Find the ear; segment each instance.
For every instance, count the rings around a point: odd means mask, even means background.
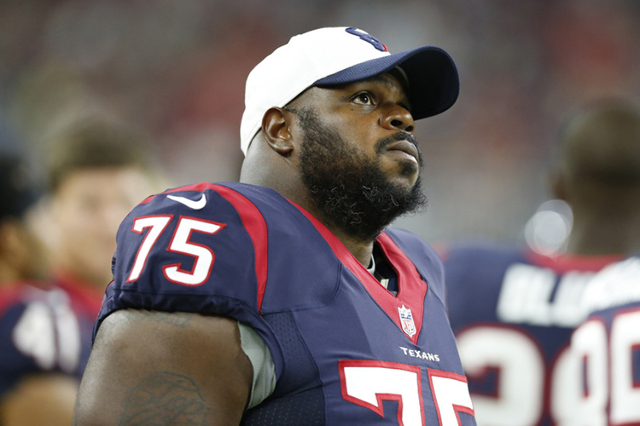
[[[264,114],[262,122],[262,128],[266,141],[272,149],[282,156],[287,157],[291,154],[294,148],[290,126],[290,122],[292,115],[284,109],[276,107],[272,107]]]

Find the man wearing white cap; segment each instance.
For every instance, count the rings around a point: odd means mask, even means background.
[[[108,288],[96,327],[93,353],[82,384],[76,412],[76,425],[148,424],[179,425],[474,425],[473,409],[444,306],[443,267],[432,249],[409,232],[386,227],[397,217],[424,205],[419,178],[421,156],[413,135],[415,119],[432,116],[448,109],[458,97],[458,75],[451,57],[439,48],[424,47],[393,55],[379,40],[356,28],[324,28],[296,36],[257,65],[247,78],[245,111],[241,126],[241,147],[246,156],[239,183],[203,183],[169,190],[142,201],[121,224],[113,267],[114,281]]]

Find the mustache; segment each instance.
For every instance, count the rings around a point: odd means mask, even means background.
[[[377,142],[375,147],[376,153],[380,154],[391,144],[397,141],[405,140],[411,142],[417,149],[419,153],[420,151],[417,141],[413,135],[403,132],[397,132],[397,133],[388,137]]]
[[[375,150],[378,155],[382,154],[387,148],[391,144],[395,142],[405,140],[411,143],[416,147],[418,155],[418,160],[420,165],[422,166],[423,162],[422,154],[417,142],[416,138],[412,135],[405,132],[397,132],[397,133],[381,140],[376,143]]]

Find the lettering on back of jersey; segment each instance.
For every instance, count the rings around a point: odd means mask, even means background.
[[[508,268],[504,276],[497,305],[497,317],[502,321],[508,323],[520,323],[545,326],[575,327],[586,318],[588,312],[582,302],[583,295],[594,275],[593,272],[570,271],[559,278],[553,270],[524,264],[514,264]]]

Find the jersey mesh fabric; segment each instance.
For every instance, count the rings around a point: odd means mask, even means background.
[[[359,375],[352,379],[345,376],[344,361],[358,372],[382,371],[385,377],[395,377],[409,371],[410,386],[398,391],[396,382],[381,381],[380,395],[404,393],[415,401],[410,417],[424,424],[437,424],[439,411],[430,380],[431,371],[436,371],[456,386],[449,396],[465,403],[468,394],[454,340],[443,305],[444,286],[441,263],[431,248],[409,232],[389,229],[379,237],[379,242],[390,265],[398,274],[399,291],[397,297],[384,289],[333,234],[319,221],[271,189],[243,184],[203,184],[169,190],[148,199],[131,212],[120,227],[113,284],[109,286],[97,325],[113,311],[126,308],[193,312],[231,317],[252,327],[265,341],[273,358],[277,379],[275,392],[262,403],[246,412],[241,424],[286,426],[315,425],[348,426],[397,424],[400,408],[394,403],[382,413],[363,402],[364,394],[348,394],[348,382],[366,391]],[[196,282],[179,282],[183,278],[194,278],[195,260],[206,260],[182,249],[198,245],[211,253],[208,261],[209,275],[203,273]],[[455,409],[463,426],[475,425],[471,407]],[[209,229],[216,224],[215,232],[178,233],[183,224],[199,224]],[[196,210],[175,199],[207,199],[206,206]],[[152,230],[156,231],[152,239],[145,240]],[[139,250],[146,240],[148,251]],[[182,275],[174,278],[178,266]],[[181,234],[182,240],[172,237]]]
[[[241,425],[246,426],[297,425],[302,424],[310,426],[316,425],[321,426],[325,425],[324,407],[325,403],[320,381],[318,369],[300,335],[297,331],[297,327],[291,313],[276,314],[266,315],[264,318],[277,334],[282,336],[280,342],[283,350],[284,362],[288,369],[299,372],[296,376],[279,383],[278,390],[257,410],[250,410],[244,415]]]

